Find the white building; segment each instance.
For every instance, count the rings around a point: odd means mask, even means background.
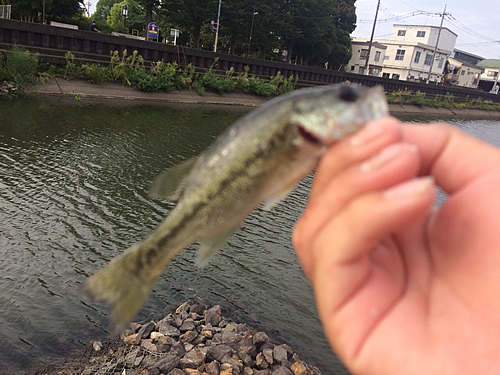
[[[496,93],[500,93],[498,88],[500,83],[500,60],[496,59],[487,59],[478,63],[478,66],[484,68],[484,72],[482,74],[480,78],[479,87],[485,91]]]
[[[382,70],[382,76],[384,77],[403,80],[424,81],[428,79],[433,82],[437,82],[442,78],[443,72],[447,58],[453,51],[457,37],[457,35],[445,27],[441,28],[433,26],[405,25],[394,25],[390,40],[376,40],[377,43],[386,47]],[[368,40],[355,38],[353,42],[365,42]],[[437,43],[436,52],[434,56],[434,49]],[[350,62],[349,66],[355,65]]]
[[[381,76],[385,54],[387,47],[374,41],[371,47],[369,58],[368,56],[369,46],[369,41],[352,40],[352,57],[346,69],[347,72],[359,74],[366,74],[365,66],[367,66],[369,75],[377,76]],[[366,65],[367,56],[369,60]]]

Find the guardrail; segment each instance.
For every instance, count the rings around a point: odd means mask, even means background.
[[[162,60],[166,62],[176,62],[181,66],[191,64],[198,68],[207,69],[211,67],[215,59],[219,58],[217,69],[223,71],[233,68],[236,73],[243,72],[245,67],[249,67],[249,73],[261,76],[275,76],[280,72],[284,77],[298,76],[298,86],[306,86],[338,83],[348,81],[368,86],[382,85],[386,91],[409,90],[415,92],[420,91],[429,96],[452,94],[456,101],[481,98],[495,102],[500,102],[500,95],[491,94],[477,89],[442,86],[417,82],[411,82],[349,73],[326,69],[289,64],[282,62],[265,60],[225,54],[190,48],[185,48],[169,44],[146,41],[80,30],[74,30],[12,20],[0,19],[0,44],[7,48],[15,44],[21,45],[28,49],[39,53],[42,60],[48,62],[61,65],[65,64],[64,53],[70,51],[75,54],[77,61],[98,62],[104,64],[108,61],[111,53],[117,50],[122,54],[125,49],[129,54],[136,50],[146,61],[153,62]]]

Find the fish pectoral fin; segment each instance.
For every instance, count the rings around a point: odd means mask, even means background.
[[[197,161],[197,158],[192,158],[160,174],[155,180],[151,186],[149,191],[149,195],[154,198],[165,199],[175,202],[177,201],[183,189],[184,182]]]
[[[202,268],[206,266],[211,258],[220,250],[238,228],[239,227],[234,227],[222,232],[218,233],[212,236],[201,240],[200,246],[197,254],[196,263],[196,267]]]
[[[267,200],[263,203],[262,209],[266,211],[269,211],[279,204],[282,200],[284,200],[293,189],[295,187],[295,183],[294,185],[285,187],[280,191],[272,196]]]

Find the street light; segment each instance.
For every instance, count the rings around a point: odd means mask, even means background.
[[[259,13],[257,12],[256,11],[256,6],[254,5],[253,13],[252,17],[251,28],[249,41],[248,50],[248,57],[250,54],[250,48],[252,37],[253,30],[254,20],[255,15]]]
[[[125,1],[121,8],[122,15],[124,20],[124,30],[126,26],[126,18],[128,14],[128,5]]]

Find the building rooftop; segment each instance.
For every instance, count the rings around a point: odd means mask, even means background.
[[[500,69],[500,59],[486,59],[486,60],[479,61],[477,65],[484,68],[491,68]]]
[[[398,24],[393,24],[393,27],[408,27],[431,28],[437,29],[441,28],[439,26],[423,25],[416,25]],[[457,34],[446,27],[442,27],[442,29],[444,29],[448,31],[458,37],[458,34]]]

